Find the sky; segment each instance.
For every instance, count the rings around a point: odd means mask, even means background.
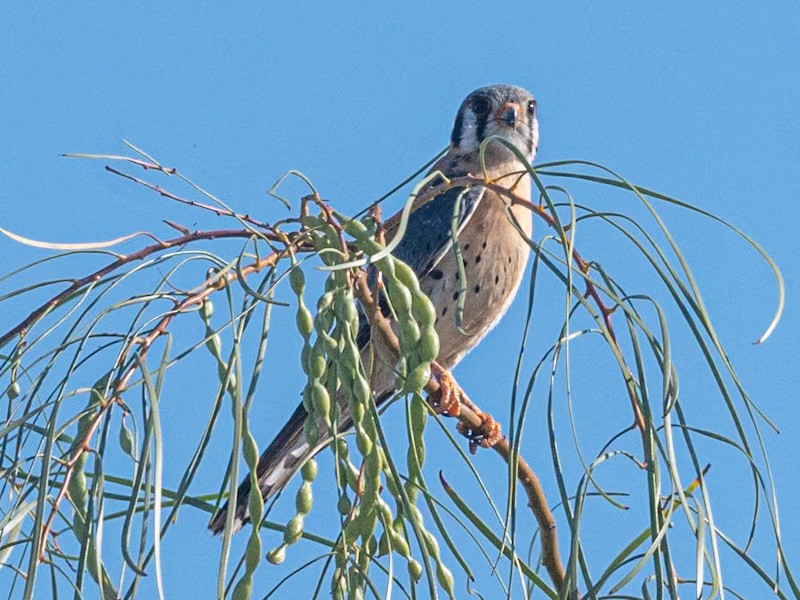
[[[800,6],[789,1],[769,3],[483,2],[335,4],[279,1],[261,4],[163,6],[155,3],[2,4],[0,19],[6,25],[0,40],[0,133],[4,148],[0,169],[0,227],[30,238],[62,242],[98,241],[146,229],[166,236],[165,218],[196,229],[221,227],[217,218],[176,204],[103,171],[104,162],[66,159],[64,152],[126,154],[125,139],[174,167],[239,210],[272,221],[287,214],[265,191],[287,169],[299,169],[340,209],[354,213],[412,173],[446,145],[459,102],[473,89],[490,83],[509,82],[530,89],[538,99],[541,141],[535,164],[572,159],[599,162],[641,185],[698,206],[731,222],[763,245],[784,273],[787,301],[782,320],[769,341],[753,345],[771,320],[778,294],[769,270],[748,245],[722,226],[670,207],[659,207],[693,269],[716,328],[748,392],[782,432],[763,431],[780,502],[783,537],[790,560],[800,567],[800,513],[792,501],[800,492],[795,460],[800,450],[798,350],[793,340],[800,327],[800,264],[798,151],[800,95]],[[454,372],[474,400],[495,414],[505,415],[526,302],[518,301],[498,328]],[[597,442],[628,423],[617,379],[599,376],[613,366],[596,341],[575,348],[573,403],[591,457]],[[220,544],[205,531],[208,514],[186,508],[166,543],[167,597],[212,597]],[[206,355],[191,367],[175,370],[175,401],[163,401],[165,437],[187,452],[171,458],[164,485],[175,486],[212,401],[215,369]],[[676,325],[675,357],[685,406],[697,423],[730,432],[722,403],[686,332]],[[703,459],[712,465],[710,486],[717,485],[715,519],[743,538],[741,514],[748,515],[751,489],[736,480],[744,465],[718,446],[708,445]],[[587,226],[581,233],[584,253],[615,274],[629,293],[667,294],[607,229]],[[262,444],[290,412],[303,383],[290,364],[272,373],[271,388],[252,417]],[[525,446],[551,498],[557,497],[541,408],[546,400],[546,385],[537,387]],[[587,522],[583,543],[613,552],[613,531],[636,531],[618,512],[598,507],[598,516]],[[537,341],[552,339],[564,311],[552,279],[543,285],[535,316]],[[198,494],[215,492],[227,462],[229,422],[214,439],[212,454],[191,491]],[[629,197],[560,180],[578,201],[607,210],[638,210]],[[256,583],[265,590],[317,551],[301,542],[282,569],[262,564]],[[3,272],[49,254],[0,238]],[[271,348],[298,348],[286,309],[278,315]],[[727,572],[746,598],[768,597],[766,588],[751,577],[738,577],[735,559]],[[447,462],[450,450],[432,426],[429,479]],[[769,565],[772,548],[768,529],[762,529],[752,551]],[[0,315],[3,330],[21,316],[23,307],[14,304]],[[291,517],[291,494],[286,494],[276,520]],[[618,477],[643,477],[628,467],[610,471]],[[300,595],[315,577],[292,580]],[[80,276],[80,265],[72,261],[62,276]],[[324,516],[312,514],[308,526],[326,527]],[[573,467],[566,474],[572,490],[581,472]],[[477,465],[497,468],[491,456],[478,456]],[[197,338],[197,321],[178,330]],[[294,183],[285,189],[297,199],[304,189]]]

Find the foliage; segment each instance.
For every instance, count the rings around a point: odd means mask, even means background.
[[[723,563],[749,569],[781,598],[800,595],[780,545],[777,509],[760,427],[768,421],[739,384],[684,256],[655,207],[657,201],[715,220],[760,251],[778,279],[779,308],[764,340],[778,322],[784,294],[779,270],[755,242],[714,215],[626,181],[598,164],[570,161],[527,168],[540,192],[541,204],[528,206],[546,227],[541,238],[528,241],[534,253],[506,438],[494,448],[506,462],[504,485],[480,472],[423,392],[436,394],[435,316],[411,269],[391,256],[414,201],[424,201],[423,184],[416,186],[394,226],[397,232],[387,245],[378,206],[351,219],[325,201],[301,173],[287,173],[270,192],[278,195],[286,177],[302,178],[312,190],[292,217],[268,223],[238,213],[173,169],[131,146],[136,156],[89,156],[139,167],[191,189],[192,200],[114,167],[111,172],[171,200],[234,222],[233,228],[196,231],[168,222],[179,233],[170,239],[145,233],[153,242],[123,255],[110,248],[130,243],[135,235],[104,243],[65,245],[39,243],[5,232],[18,242],[61,252],[9,272],[0,301],[30,316],[9,325],[0,340],[0,390],[9,399],[2,428],[2,500],[0,500],[0,581],[11,597],[33,598],[34,589],[73,590],[77,598],[95,586],[103,597],[161,596],[175,562],[163,560],[162,542],[173,530],[180,509],[207,513],[211,517],[242,476],[240,453],[253,480],[259,451],[250,417],[253,404],[262,400],[262,374],[272,355],[267,351],[276,311],[288,312],[278,299],[278,290],[292,290],[297,332],[303,343],[304,404],[311,414],[305,434],[312,443],[321,436],[318,425],[336,422],[344,406],[353,417],[355,436],[337,434],[331,446],[337,491],[335,506],[314,506],[317,464],[313,459],[302,468],[295,513],[286,523],[269,520],[270,507],[254,496],[248,505],[255,522],[239,557],[234,556],[230,519],[222,537],[216,595],[238,598],[278,595],[297,573],[315,573],[318,594],[337,597],[462,596],[473,584],[492,597],[677,597],[682,586],[697,597],[723,596]],[[598,452],[585,455],[582,427],[574,417],[570,384],[576,369],[593,368],[570,360],[571,347],[597,337],[602,340],[625,391],[633,425],[607,436]],[[178,481],[165,481],[165,430],[181,429],[160,417],[164,392],[171,375],[205,348],[217,366],[216,389],[197,401],[210,416]],[[388,420],[371,399],[370,363],[358,354],[358,300],[372,320],[377,290],[367,282],[362,267],[371,263],[390,282],[388,299],[397,328],[370,320],[398,360],[398,403],[405,408],[405,447],[390,440]],[[753,506],[748,534],[738,541],[714,521],[714,497],[706,484],[708,458],[717,447],[734,448],[741,458],[741,479],[749,478]],[[601,223],[649,266],[668,301],[629,289],[596,261],[578,253],[577,231]],[[717,430],[692,423],[681,398],[672,329],[681,321],[701,354],[717,390],[709,390],[721,424]],[[536,473],[546,470],[544,459],[530,464],[522,456],[526,416],[533,413],[534,397],[545,398],[542,427],[548,432],[556,505],[546,502]],[[230,406],[233,423],[225,483],[220,490],[195,491],[223,406]],[[549,280],[562,288],[562,317],[550,306],[549,321],[559,325],[537,361],[526,360],[535,298]],[[440,477],[440,489],[424,468],[431,421],[449,442],[452,461],[462,461],[474,481],[453,484]],[[636,534],[610,536],[613,553],[602,553],[581,537],[588,524],[603,512],[597,506],[631,510]],[[575,201],[565,186],[634,198],[643,210],[626,212],[594,210]],[[318,553],[274,584],[276,568],[301,538]],[[748,550],[756,535],[772,535],[778,563],[772,568],[752,557]],[[77,258],[85,273],[79,278],[42,279],[47,267]],[[481,435],[480,410],[461,389],[465,410],[458,430]],[[307,531],[306,516],[315,511],[338,515],[325,531]],[[203,335],[175,333],[179,320],[200,316]],[[498,576],[472,582],[476,563],[489,562]],[[470,175],[444,186],[492,186],[493,183]],[[520,508],[515,480],[519,478],[535,519]],[[254,576],[272,568],[265,590]],[[560,432],[560,416],[569,415],[569,435]],[[554,526],[561,524],[562,566]],[[617,464],[610,486],[603,471]],[[268,530],[280,530],[283,540],[276,544]],[[566,457],[562,449],[572,439],[575,450]],[[497,188],[509,203],[524,202]],[[239,240],[238,253],[225,240]]]

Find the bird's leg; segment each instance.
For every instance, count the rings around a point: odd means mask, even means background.
[[[475,454],[478,447],[489,448],[495,445],[504,437],[501,430],[500,424],[490,415],[484,412],[476,412],[481,422],[479,426],[473,426],[467,422],[461,421],[457,424],[456,429],[463,435],[469,439],[470,447],[470,453]]]
[[[434,362],[431,365],[431,375],[439,384],[439,389],[430,395],[432,407],[438,413],[453,417],[459,417],[461,404],[460,389],[450,372]]]
[[[481,411],[461,390],[457,383],[448,370],[433,362],[431,366],[431,375],[439,384],[439,389],[430,395],[433,409],[438,413],[453,417],[460,417],[462,404],[480,418],[480,424],[474,425],[464,420],[459,421],[456,427],[459,432],[470,440],[470,452],[474,454],[479,446],[485,448],[492,447],[503,438],[500,425],[487,413]]]

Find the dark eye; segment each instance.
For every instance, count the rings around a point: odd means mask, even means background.
[[[527,112],[528,116],[532,117],[535,115],[536,111],[536,101],[534,100],[529,100],[527,108]]]
[[[490,112],[491,108],[491,102],[487,98],[483,97],[476,97],[472,102],[471,106],[473,111],[476,116],[482,116],[486,115]]]

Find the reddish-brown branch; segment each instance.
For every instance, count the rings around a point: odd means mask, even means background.
[[[110,166],[105,166],[106,171],[124,178],[153,191],[166,198],[183,204],[211,212],[219,216],[231,217],[250,224],[260,229],[269,230],[269,225],[252,218],[248,215],[244,215],[238,214],[228,209],[218,207],[181,197],[161,187],[134,176],[118,170]]]
[[[137,363],[132,363],[111,387],[111,398],[102,400],[101,407],[80,443],[76,444],[74,453],[66,463],[67,469],[58,494],[53,503],[50,515],[41,532],[40,561],[45,561],[44,548],[60,505],[67,493],[68,486],[79,458],[90,449],[90,441],[103,416],[116,398],[120,398],[126,389],[131,378],[138,369]],[[170,323],[177,315],[196,305],[200,304],[213,293],[223,289],[240,277],[235,271],[222,274],[202,290],[186,298],[171,311],[164,315],[148,334],[142,338],[134,338],[130,346],[138,346],[138,351],[143,363],[146,358],[148,351],[159,337],[165,334]],[[283,253],[275,252],[242,268],[241,275],[246,277],[267,267],[274,266]],[[127,348],[122,354],[126,356],[129,352]]]
[[[194,232],[175,238],[147,246],[133,253],[121,256],[116,260],[88,275],[77,280],[61,292],[34,310],[17,325],[0,336],[0,348],[15,335],[25,335],[30,326],[46,314],[60,305],[77,292],[89,284],[100,280],[104,277],[127,264],[141,260],[154,253],[201,240],[210,240],[220,238],[248,238],[254,235],[252,231],[244,229],[234,230],[215,230]],[[269,238],[278,241],[284,241],[280,236],[270,234]]]
[[[550,510],[544,491],[538,478],[529,464],[522,457],[516,456],[516,477],[525,490],[529,505],[540,528],[543,552],[542,560],[555,587],[560,591],[565,582],[565,570],[560,555],[558,543],[555,518]],[[382,345],[395,356],[399,356],[399,341],[388,319],[378,310],[374,310],[376,304],[363,273],[355,277],[354,293],[365,309],[365,313],[371,317],[370,323],[374,336],[380,336]],[[457,418],[462,428],[478,435],[484,435],[488,438],[492,432],[484,430],[488,421],[485,415],[450,375],[460,402]],[[512,450],[508,440],[504,435],[491,446],[509,465],[512,455]],[[431,377],[424,388],[433,398],[440,394],[441,386],[438,377]],[[432,363],[432,371],[447,371],[437,363]]]

